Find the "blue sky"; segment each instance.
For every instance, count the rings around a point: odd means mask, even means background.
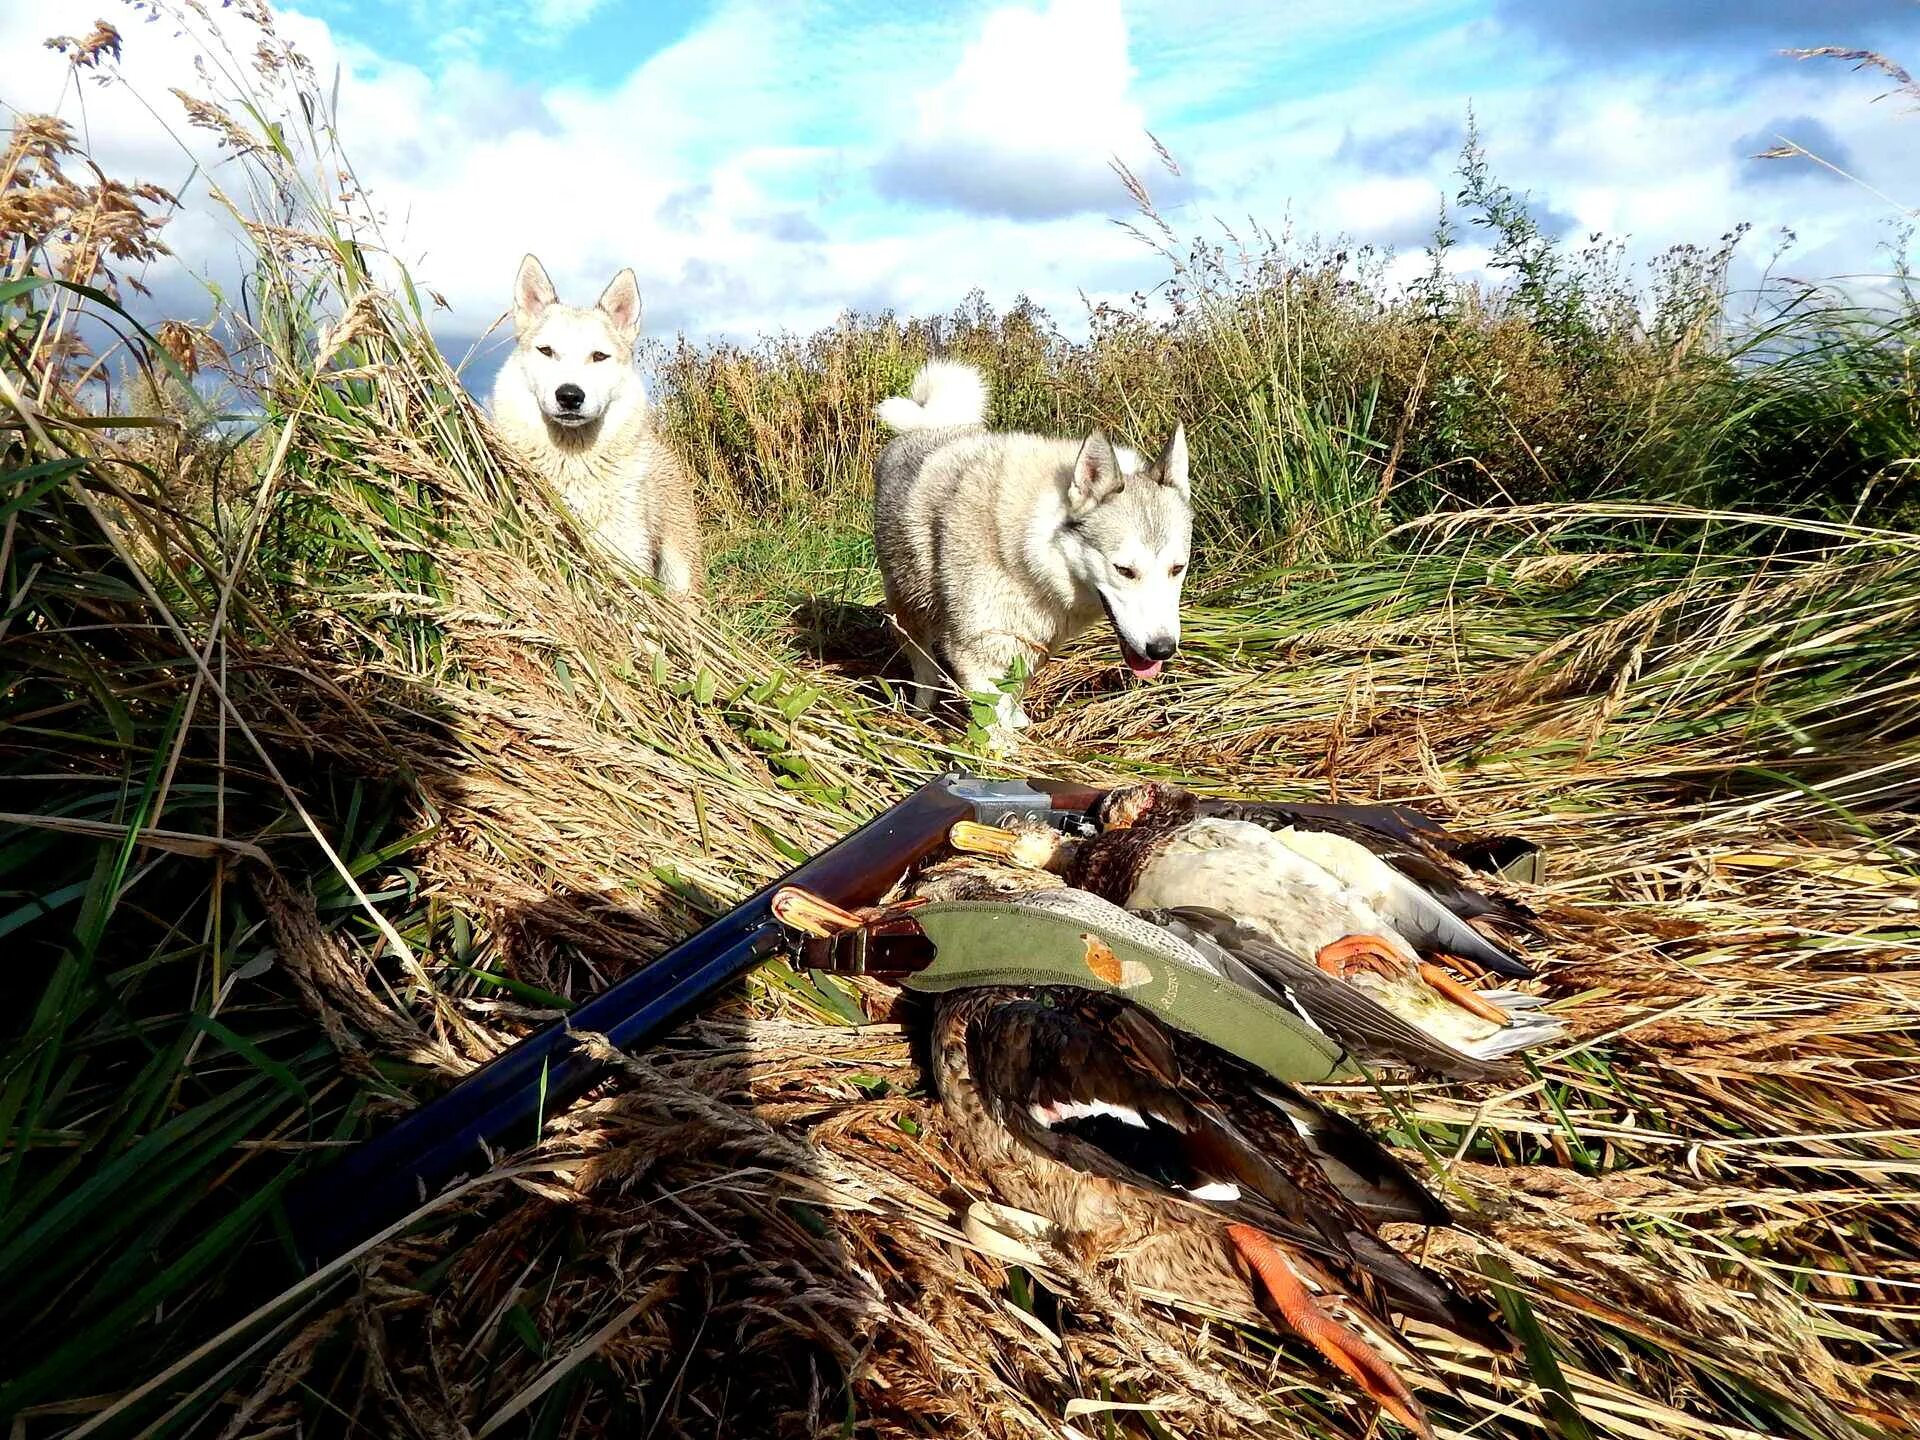
[[[1166,265],[1119,225],[1131,205],[1108,165],[1116,157],[1139,171],[1182,236],[1261,226],[1396,247],[1400,274],[1417,269],[1473,106],[1495,170],[1557,228],[1622,236],[1640,257],[1752,221],[1745,275],[1756,276],[1791,229],[1781,269],[1818,276],[1885,270],[1881,248],[1920,200],[1920,116],[1844,65],[1784,59],[1782,48],[1825,44],[1882,48],[1920,69],[1920,5],[1908,0],[1261,0],[1033,0],[906,6],[870,0],[289,0],[281,23],[339,84],[344,139],[383,212],[394,250],[453,305],[436,323],[450,350],[465,347],[500,315],[519,255],[539,252],[567,298],[590,299],[624,263],[639,271],[650,334],[741,337],[828,325],[844,308],[947,311],[977,286],[998,304],[1028,293],[1074,329],[1088,299],[1124,297],[1163,278]],[[73,0],[17,0],[0,15],[0,102],[44,109],[65,85],[62,62],[37,47],[44,35],[75,28]],[[86,97],[97,151],[148,179],[177,182],[184,161],[146,112],[103,92]],[[171,84],[192,86],[190,47],[127,16],[126,78],[165,113]],[[208,213],[184,218],[174,237],[187,267],[218,274],[237,265],[232,234]],[[1853,178],[1808,162],[1751,159],[1783,137],[1813,149]],[[186,293],[181,276],[152,276],[167,303]],[[1150,135],[1175,155],[1179,176],[1160,167]],[[1469,270],[1486,256],[1469,242],[1456,257]]]

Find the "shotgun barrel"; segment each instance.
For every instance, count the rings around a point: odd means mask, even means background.
[[[648,965],[492,1060],[447,1091],[296,1185],[287,1195],[287,1217],[295,1244],[309,1265],[330,1261],[400,1220],[454,1180],[489,1169],[495,1151],[535,1141],[542,1116],[560,1111],[603,1077],[603,1069],[573,1038],[575,1030],[603,1034],[618,1048],[633,1049],[655,1040],[720,989],[787,945],[785,932],[769,911],[770,897],[783,885],[798,885],[847,907],[877,901],[912,865],[937,849],[955,820],[999,821],[1021,813],[1043,819],[1090,806],[1101,792],[1087,787],[1046,782],[992,782],[957,773],[928,782],[836,844],[764,888]]]

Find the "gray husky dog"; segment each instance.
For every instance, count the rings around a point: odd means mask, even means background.
[[[670,592],[697,591],[700,578],[700,546],[690,480],[682,461],[656,437],[651,427],[644,380],[634,360],[641,305],[634,271],[623,269],[591,309],[562,305],[541,263],[532,254],[524,257],[515,282],[512,311],[517,344],[495,381],[492,406],[494,426],[508,445],[552,486],[599,541]]]
[[[1192,516],[1186,440],[1181,425],[1150,464],[1095,429],[1082,441],[984,430],[987,390],[981,373],[966,365],[934,361],[915,376],[910,398],[894,397],[878,405],[875,418],[897,433],[876,463],[875,542],[889,606],[913,646],[916,705],[929,709],[944,674],[964,694],[991,693],[1023,659],[1030,674],[1060,646],[1105,615],[1128,670],[1141,681],[1154,679],[1179,646],[1181,593],[1189,559]],[[998,699],[996,742],[1028,721],[1011,693]]]

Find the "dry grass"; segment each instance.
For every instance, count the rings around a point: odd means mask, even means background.
[[[1370,1419],[1296,1350],[1232,1318],[1189,1314],[1063,1254],[1030,1276],[976,1254],[955,1225],[957,1203],[978,1192],[922,1088],[911,1008],[872,982],[853,992],[775,964],[483,1176],[350,1264],[295,1282],[270,1220],[277,1191],[317,1156],[458,1077],[880,806],[964,744],[889,710],[876,683],[675,607],[587,555],[551,499],[500,459],[399,284],[368,273],[378,231],[305,194],[308,169],[350,173],[326,129],[291,121],[285,144],[242,151],[281,223],[258,229],[260,330],[228,348],[267,414],[226,521],[210,527],[169,502],[56,384],[19,398],[7,445],[5,773],[25,794],[0,843],[28,960],[0,1094],[8,1135],[0,1307],[20,1360],[0,1396],[26,1434],[855,1434],[1360,1436]],[[1570,502],[1427,517],[1370,555],[1277,542],[1202,588],[1177,683],[1117,690],[1092,646],[1043,674],[1028,767],[1061,775],[1175,774],[1217,791],[1398,798],[1547,845],[1545,985],[1574,1037],[1508,1092],[1439,1084],[1339,1096],[1430,1169],[1464,1217],[1428,1258],[1468,1284],[1504,1283],[1529,1364],[1493,1364],[1422,1334],[1442,1434],[1715,1437],[1897,1434],[1920,1405],[1920,1088],[1920,669],[1920,535],[1664,506]],[[675,404],[724,517],[782,505],[803,458],[839,475],[846,506],[870,440],[861,417],[931,334],[874,327],[781,369],[725,352],[680,358]],[[1175,400],[1028,325],[994,319],[964,342],[1042,356],[998,402],[1022,415],[1158,415]],[[1249,410],[1218,400],[1213,443],[1333,460],[1320,392],[1283,386],[1275,425],[1233,441]],[[228,77],[291,118],[317,88],[271,33]],[[22,377],[71,363],[14,332],[5,369]],[[1226,484],[1216,527],[1273,488]],[[829,379],[776,404],[764,396],[815,368]],[[698,415],[737,400],[746,439]],[[1376,495],[1386,451],[1349,480]]]

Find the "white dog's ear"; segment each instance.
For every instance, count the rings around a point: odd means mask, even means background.
[[[625,268],[616,276],[599,298],[598,306],[606,314],[617,330],[631,341],[637,337],[641,318],[641,300],[635,273],[631,268]]]
[[[1183,423],[1176,423],[1176,428],[1156,461],[1155,472],[1160,483],[1174,488],[1183,499],[1190,499],[1189,461]]]
[[[1124,487],[1125,475],[1112,446],[1102,431],[1096,428],[1086,438],[1075,461],[1067,495],[1068,514],[1076,518],[1086,515]]]
[[[525,334],[536,325],[545,309],[556,302],[557,294],[544,268],[534,255],[526,254],[517,273],[513,295],[512,316],[517,333]]]

